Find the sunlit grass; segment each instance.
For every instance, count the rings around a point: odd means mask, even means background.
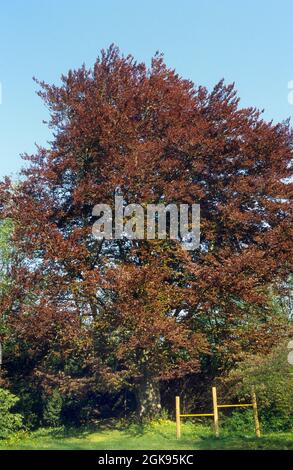
[[[165,420],[143,426],[133,424],[123,428],[119,423],[116,427],[102,423],[99,428],[91,429],[67,429],[63,428],[49,429],[41,429],[32,433],[23,432],[6,441],[0,441],[0,449],[39,450],[153,450],[173,450],[236,449],[274,449],[293,450],[293,433],[274,433],[265,435],[257,440],[253,435],[245,436],[234,436],[223,433],[219,439],[215,438],[211,427],[207,425],[197,425],[191,422],[185,423],[182,427],[182,436],[181,440],[176,440],[175,422]]]

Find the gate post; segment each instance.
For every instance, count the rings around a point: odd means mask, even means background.
[[[181,435],[181,427],[180,410],[180,397],[178,396],[176,396],[176,438],[179,439],[180,439]]]
[[[258,415],[257,402],[256,398],[255,389],[253,385],[251,394],[252,398],[253,412],[254,415],[255,429],[256,436],[259,438],[261,436],[260,431],[260,425]]]
[[[217,398],[217,394],[216,387],[212,387],[213,408],[214,417],[214,421],[215,433],[216,437],[219,437],[219,422],[218,411]]]

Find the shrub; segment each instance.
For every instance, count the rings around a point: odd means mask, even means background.
[[[265,410],[260,414],[261,424],[262,430],[267,433],[274,432],[289,432],[293,430],[293,414],[289,414],[277,412],[277,411],[273,409],[271,410]]]
[[[229,398],[232,400],[250,400],[250,394],[251,386],[254,385],[256,391],[258,406],[262,429],[267,432],[276,431],[287,431],[292,429],[293,425],[293,403],[292,399],[293,391],[292,366],[288,364],[287,357],[288,352],[285,344],[275,349],[269,355],[256,355],[248,358],[231,372],[225,381],[229,388]]]
[[[254,425],[255,427],[254,421],[253,414],[252,410],[246,410],[242,411],[233,411],[230,416],[224,418],[223,423],[223,430],[235,435],[249,435],[254,433]]]
[[[62,397],[57,389],[55,389],[52,394],[48,397],[45,403],[43,414],[43,420],[45,425],[51,427],[56,427],[60,425],[61,421],[61,415],[63,402]]]
[[[22,428],[23,421],[23,417],[18,413],[13,413],[12,409],[20,399],[14,395],[7,390],[0,388],[0,438],[6,438],[18,431]]]

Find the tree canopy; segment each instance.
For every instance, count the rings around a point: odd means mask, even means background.
[[[6,177],[0,188],[1,218],[13,221],[13,243],[18,256],[12,267],[13,286],[2,293],[1,310],[7,328],[0,333],[6,356],[6,377],[19,388],[24,381],[47,396],[57,387],[63,395],[81,397],[89,393],[117,393],[126,389],[135,396],[141,416],[149,416],[160,411],[160,391],[164,385],[188,377],[192,380],[202,374],[211,380],[248,354],[267,352],[288,334],[289,328],[285,315],[276,315],[270,306],[272,290],[276,292],[287,279],[291,269],[290,178],[293,136],[289,122],[280,123],[266,122],[256,108],[241,108],[234,86],[221,81],[211,91],[182,78],[165,64],[162,55],[156,54],[149,67],[123,55],[113,46],[103,51],[91,70],[84,66],[63,76],[59,86],[40,82],[40,95],[51,114],[49,125],[54,134],[48,148],[39,148],[34,155],[25,155],[26,164],[18,185],[13,185]],[[121,195],[127,203],[201,204],[201,240],[199,249],[186,252],[177,240],[96,240],[92,233],[94,205],[100,203],[114,204],[114,195]]]

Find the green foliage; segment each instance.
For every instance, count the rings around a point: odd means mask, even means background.
[[[225,433],[237,435],[241,436],[246,435],[250,435],[254,434],[254,419],[252,410],[247,410],[241,411],[233,411],[231,415],[224,418],[223,423],[223,429]]]
[[[31,429],[35,429],[40,426],[42,422],[43,410],[43,405],[40,399],[40,392],[32,387],[28,389],[28,386],[22,382],[18,389],[19,390],[17,393],[20,399],[18,405],[18,409],[21,410],[26,428]]]
[[[3,389],[0,389],[0,439],[6,438],[18,431],[22,428],[22,423],[23,419],[21,415],[17,413],[13,413],[12,410],[13,408],[19,400],[18,398],[7,390]]]
[[[293,367],[288,363],[287,358],[288,351],[285,344],[275,349],[268,355],[264,356],[262,355],[250,357],[231,372],[226,380],[230,389],[230,399],[246,400],[250,398],[251,385],[255,386],[262,428],[268,431],[286,431],[293,428]]]
[[[285,431],[285,432],[293,430],[293,414],[287,414],[278,412],[273,409],[267,409],[262,412],[260,416],[262,428],[263,431],[268,433],[271,432],[280,432]]]
[[[8,273],[10,261],[12,254],[13,249],[11,242],[11,237],[13,230],[13,222],[9,219],[0,222],[0,291],[1,293],[5,292],[8,287],[9,283],[9,277]]]
[[[11,239],[11,235],[13,231],[13,222],[10,218],[5,220],[0,221],[0,247],[1,259],[1,263],[6,262],[10,259],[11,254],[12,250]]]
[[[57,389],[55,389],[52,394],[48,397],[45,403],[43,414],[43,421],[46,426],[55,427],[61,424],[61,418],[62,406],[63,402],[62,397],[60,393]]]

